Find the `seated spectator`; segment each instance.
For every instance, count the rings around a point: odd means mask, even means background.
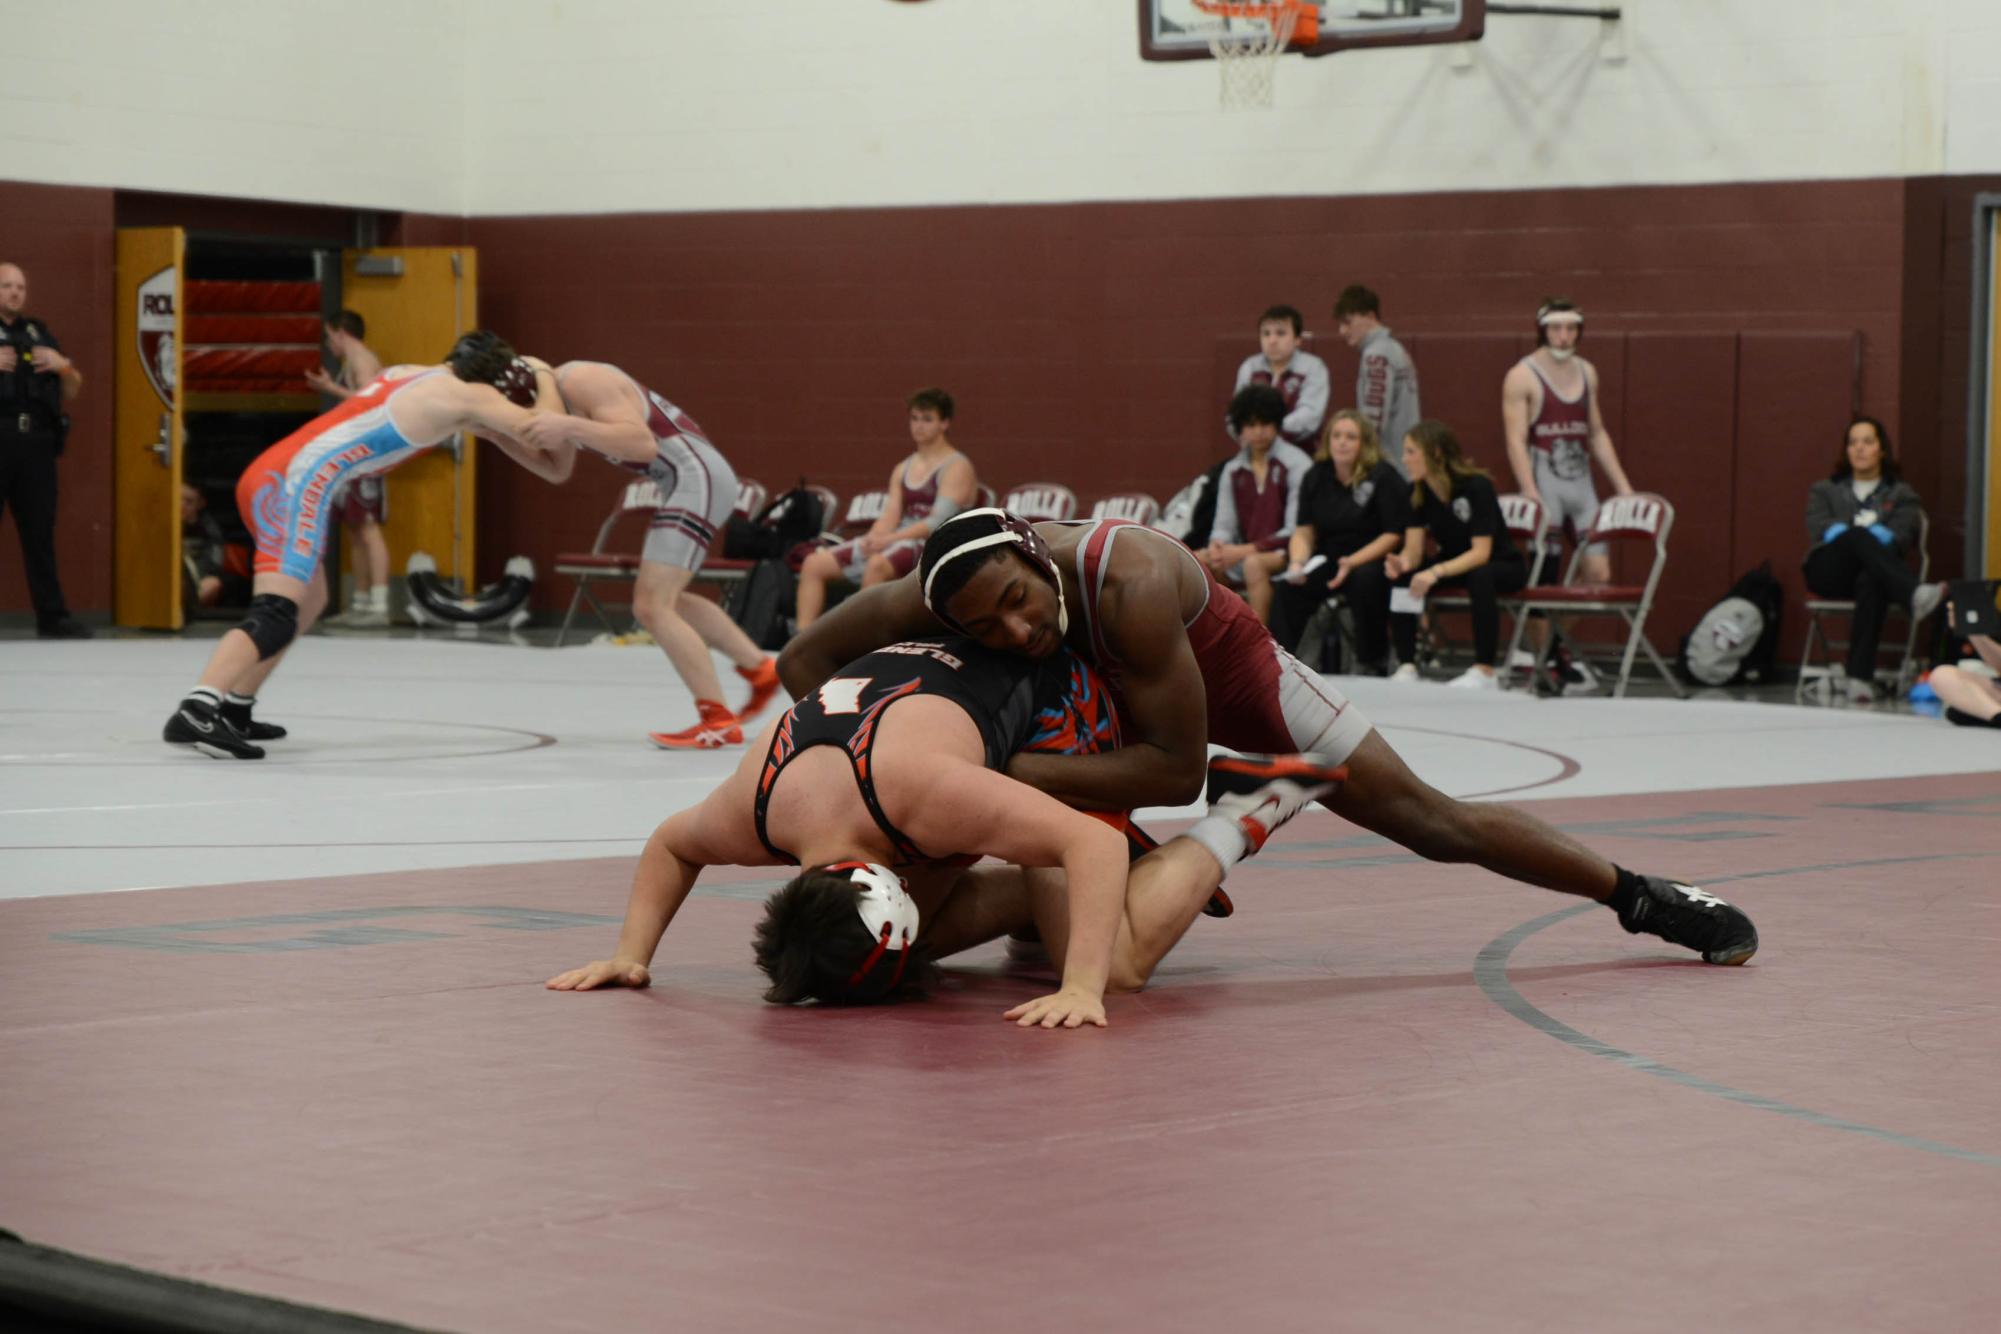
[[[250,553],[246,545],[229,543],[221,523],[207,507],[206,499],[198,488],[184,483],[181,488],[184,604],[203,607],[247,605],[251,592]]]
[[[1498,690],[1495,668],[1499,645],[1499,597],[1520,591],[1527,583],[1527,565],[1508,532],[1494,487],[1486,472],[1465,457],[1453,432],[1441,421],[1425,419],[1414,426],[1401,445],[1404,469],[1411,483],[1411,520],[1400,552],[1394,552],[1384,561],[1387,575],[1421,601],[1436,588],[1464,588],[1470,598],[1475,644],[1475,665],[1448,684],[1460,688]],[[1392,611],[1391,623],[1401,664],[1393,677],[1398,680],[1419,680],[1414,658],[1418,614]],[[1426,536],[1436,545],[1436,557],[1425,563]]]
[[[1273,597],[1271,577],[1285,566],[1287,545],[1296,521],[1299,487],[1313,461],[1304,451],[1278,438],[1287,411],[1282,393],[1268,385],[1251,384],[1235,393],[1227,417],[1241,448],[1225,465],[1216,483],[1216,514],[1208,545],[1197,552],[1199,560],[1219,578],[1242,585],[1245,597],[1261,621],[1269,622]]]
[[[1962,667],[1943,665],[1933,669],[1928,679],[1939,700],[1945,707],[1945,718],[1954,725],[2001,729],[2001,681]],[[2001,643],[1986,635],[1975,634],[1968,637],[1967,642],[1985,666],[2001,674]]]
[[[1329,374],[1325,362],[1311,353],[1300,350],[1304,319],[1295,307],[1275,304],[1264,312],[1257,325],[1261,351],[1247,358],[1238,369],[1234,389],[1239,390],[1253,383],[1270,385],[1280,390],[1288,409],[1280,428],[1281,438],[1303,450],[1316,449],[1330,396]]]
[[[934,526],[975,503],[979,484],[972,461],[954,447],[949,437],[955,405],[944,389],[922,389],[907,401],[909,434],[916,449],[891,473],[883,512],[867,532],[859,538],[810,553],[800,567],[796,599],[797,628],[805,629],[825,610],[828,584],[843,581],[867,587],[901,577],[915,568],[924,543]]]
[[[1877,650],[1887,607],[1902,604],[1920,621],[1935,609],[1946,591],[1942,583],[1921,585],[1906,561],[1917,542],[1922,504],[1914,489],[1901,480],[1890,438],[1880,420],[1858,415],[1847,429],[1844,448],[1829,478],[1813,484],[1806,503],[1806,525],[1810,549],[1802,567],[1806,584],[1820,598],[1854,600],[1844,683],[1836,683],[1852,702],[1873,702]]]
[[[1301,482],[1297,524],[1290,540],[1287,569],[1276,581],[1272,634],[1284,648],[1294,649],[1315,607],[1331,594],[1342,594],[1355,619],[1358,643],[1352,646],[1356,674],[1385,675],[1388,671],[1388,615],[1389,579],[1382,561],[1403,543],[1409,520],[1409,487],[1398,470],[1382,458],[1374,426],[1356,409],[1343,409],[1328,419],[1321,456]],[[1317,556],[1323,562],[1309,572],[1304,567]]]

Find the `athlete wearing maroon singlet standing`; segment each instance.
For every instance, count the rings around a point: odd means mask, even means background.
[[[1747,916],[1701,889],[1628,872],[1523,812],[1495,804],[1458,802],[1419,780],[1346,697],[1275,644],[1236,595],[1218,585],[1177,542],[1151,530],[1115,521],[1033,525],[997,509],[978,509],[956,516],[933,533],[916,574],[859,594],[793,640],[780,656],[780,674],[796,697],[816,688],[844,663],[883,644],[952,628],[992,647],[1040,658],[1067,644],[1115,681],[1125,745],[1115,752],[1074,756],[1017,755],[1008,774],[1076,807],[1117,810],[1186,803],[1202,788],[1208,742],[1269,750],[1311,750],[1348,769],[1347,782],[1323,801],[1334,812],[1433,861],[1472,862],[1516,880],[1601,901],[1614,908],[1627,931],[1646,931],[1697,950],[1712,963],[1741,963],[1757,949],[1756,932]]]

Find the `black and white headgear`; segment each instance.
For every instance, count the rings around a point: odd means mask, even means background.
[[[976,535],[969,529],[964,540],[951,543],[935,553],[928,543],[919,577],[926,608],[949,626],[963,633],[963,629],[944,608],[942,599],[934,599],[933,592],[939,573],[954,560],[999,546],[1010,545],[1055,587],[1058,603],[1059,635],[1067,633],[1067,615],[1062,582],[1048,546],[1027,520],[997,507],[981,507],[960,512],[938,526],[933,535],[934,539],[969,519],[984,517],[998,522],[998,531]]]

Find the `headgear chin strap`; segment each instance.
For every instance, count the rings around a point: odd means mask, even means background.
[[[937,526],[936,531],[942,531],[954,523],[980,516],[994,516],[1002,526],[1000,532],[967,539],[954,546],[936,560],[925,577],[922,590],[926,607],[953,629],[964,630],[932,596],[932,589],[939,573],[948,563],[962,556],[1001,545],[1014,545],[1022,556],[1054,586],[1058,602],[1059,636],[1067,634],[1067,613],[1062,582],[1047,544],[1029,522],[1001,508],[985,507],[962,511]]]
[[[850,988],[858,986],[887,952],[898,953],[895,971],[888,985],[892,991],[900,981],[921,924],[917,906],[904,887],[904,882],[889,869],[878,864],[850,861],[832,864],[821,869],[827,874],[846,874],[858,888],[857,905],[863,923],[877,944],[847,982]]]

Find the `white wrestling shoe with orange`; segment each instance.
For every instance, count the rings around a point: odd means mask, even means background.
[[[698,700],[697,705],[702,719],[693,726],[678,732],[657,732],[648,734],[648,739],[657,747],[664,749],[719,749],[743,744],[744,738],[737,716],[716,701]]]
[[[1245,856],[1257,853],[1275,830],[1295,816],[1308,803],[1335,790],[1347,777],[1346,767],[1333,765],[1317,754],[1215,756],[1208,764],[1207,798],[1211,804],[1210,816],[1222,816],[1235,823],[1246,839]]]

